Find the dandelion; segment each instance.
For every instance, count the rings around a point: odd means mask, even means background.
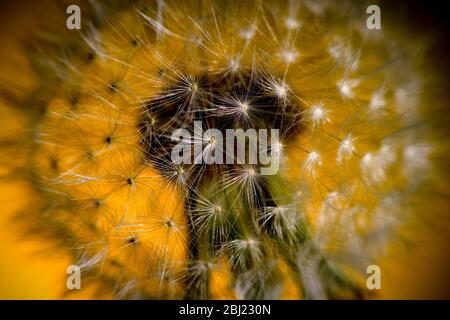
[[[13,195],[14,206],[4,206],[8,216],[16,216],[29,234],[48,241],[83,270],[83,281],[94,289],[82,293],[96,298],[99,291],[119,299],[214,299],[219,298],[266,299],[294,298],[333,299],[384,297],[385,291],[368,293],[363,282],[367,266],[382,261],[388,275],[388,257],[382,257],[388,245],[397,259],[396,248],[430,234],[442,243],[446,232],[430,231],[433,222],[447,219],[448,151],[445,96],[440,91],[443,78],[430,64],[441,62],[428,58],[426,38],[413,39],[400,27],[398,32],[370,32],[360,26],[365,6],[348,1],[260,1],[204,2],[168,0],[113,3],[86,2],[81,31],[63,36],[51,20],[27,41],[26,57],[17,53],[18,60],[28,61],[25,66],[5,65],[4,74],[18,74],[25,67],[26,77],[0,81],[0,109],[3,121],[0,130],[0,194]],[[383,30],[392,30],[388,15],[383,20]]]

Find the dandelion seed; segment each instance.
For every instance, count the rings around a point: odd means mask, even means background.
[[[305,121],[312,124],[313,128],[317,128],[324,124],[325,123],[329,123],[330,121],[329,116],[328,118],[329,112],[323,105],[324,104],[319,104],[314,106],[307,110],[303,113],[305,117]]]
[[[241,38],[248,41],[252,39],[255,35],[256,30],[256,26],[254,25],[252,25],[248,28],[240,30],[239,34]]]
[[[215,105],[215,109],[212,111],[217,115],[231,118],[235,124],[240,126],[243,125],[246,127],[251,127],[252,123],[253,113],[259,111],[255,108],[252,108],[251,101],[246,99],[246,97],[241,97],[236,94],[232,93],[231,96],[226,95],[218,97],[217,105]]]
[[[323,121],[325,120],[325,113],[324,109],[320,106],[315,106],[317,107],[313,107],[311,117],[312,121],[316,124],[318,124]]]
[[[166,221],[166,226],[169,228],[173,228],[175,226],[175,222],[172,220],[170,219]]]
[[[379,183],[386,179],[386,171],[387,167],[395,161],[396,156],[392,149],[389,145],[382,145],[377,154],[367,153],[363,156],[361,162],[361,167],[363,174],[374,182]]]
[[[342,42],[342,39],[335,37],[337,38],[333,39],[332,43],[328,49],[329,54],[336,60],[338,61],[342,59],[342,53],[344,46]]]
[[[274,92],[277,97],[281,99],[286,99],[288,93],[288,89],[287,85],[283,82],[279,84],[277,83],[274,84]]]
[[[190,90],[194,95],[197,91],[198,89],[198,83],[196,82],[192,82],[190,85]]]
[[[283,145],[280,141],[276,141],[274,144],[273,142],[270,148],[272,156],[276,159],[282,158],[281,157],[283,149]]]
[[[319,229],[326,233],[327,231],[326,229],[328,225],[327,223],[334,226],[335,219],[339,210],[340,210],[339,206],[339,193],[335,191],[329,193],[323,202],[319,213],[318,224]]]
[[[92,269],[94,267],[99,264],[104,260],[106,256],[107,250],[102,250],[96,254],[92,256],[88,255],[85,251],[83,253],[77,262],[77,264],[81,269],[86,270]]]
[[[363,158],[362,156],[361,164],[364,169],[367,169],[372,161],[373,159],[373,154],[369,152],[369,153],[364,154]]]
[[[289,17],[285,19],[285,25],[287,29],[292,30],[298,29],[300,26],[300,22],[293,18]]]
[[[208,235],[214,244],[223,242],[229,233],[232,223],[227,212],[222,204],[214,203],[200,196],[196,203],[196,207],[192,211],[192,215],[194,219],[194,223],[197,230],[197,238],[201,238],[203,236]],[[213,199],[216,201],[224,201],[221,197],[220,199]]]
[[[298,266],[304,271],[301,274],[302,282],[304,285],[305,294],[307,299],[316,299],[320,300],[325,299],[326,295],[325,289],[323,284],[320,280],[320,271],[319,267],[320,263],[320,257],[304,249],[298,252],[297,259]]]
[[[379,161],[383,163],[383,165],[388,165],[394,162],[396,158],[396,155],[394,151],[392,146],[388,144],[383,144],[380,149],[378,153],[378,157]]]
[[[103,202],[103,201],[96,199],[94,202],[95,207],[98,208],[102,206]]]
[[[261,81],[261,85],[264,91],[268,95],[273,95],[284,103],[286,102],[290,90],[285,80],[283,80],[277,79],[270,75],[265,75]]]
[[[348,134],[346,138],[342,140],[340,144],[339,145],[336,160],[339,164],[340,163],[351,156],[355,151],[355,148],[353,143],[353,139],[351,134]]]
[[[397,112],[404,117],[404,120],[411,121],[417,119],[418,113],[419,99],[418,92],[421,92],[421,88],[420,84],[414,81],[395,90],[395,104]]]
[[[321,158],[319,153],[315,151],[311,151],[308,155],[304,164],[303,167],[306,172],[307,176],[315,177],[317,167],[321,166]]]
[[[262,261],[263,255],[259,241],[253,238],[249,237],[250,238],[234,240],[224,245],[221,252],[229,252],[232,266],[240,268],[247,270],[253,266],[257,265]]]
[[[339,82],[338,83],[338,87],[342,95],[347,98],[353,98],[354,95],[353,90],[358,85],[360,81],[357,79],[345,79],[347,80],[342,80]]]
[[[429,157],[432,150],[431,145],[424,143],[415,143],[417,144],[408,145],[404,147],[403,153],[404,163],[403,163],[405,174],[408,179],[411,183],[416,183],[420,181],[423,176],[427,174],[431,166],[431,163]]]
[[[305,2],[305,6],[313,13],[320,16],[329,5],[330,3],[326,1],[318,0],[306,0]]]
[[[368,177],[375,181],[381,181],[384,177],[384,169],[377,165],[377,163],[376,159],[372,153],[366,153],[363,157],[361,161],[361,169],[364,174]]]
[[[283,61],[287,64],[291,64],[292,63],[297,59],[299,55],[298,51],[291,49],[286,49],[281,52],[281,57]]]
[[[376,91],[372,96],[370,103],[370,110],[375,112],[376,111],[385,106],[384,93],[381,91]]]
[[[278,206],[276,207],[265,207],[258,211],[258,221],[265,230],[277,238],[277,240],[290,242],[292,245],[295,241],[296,237],[296,233],[298,225],[298,216],[296,211],[294,207],[288,206]]]
[[[195,44],[197,46],[201,46],[203,42],[203,38],[200,36],[194,36],[191,38],[191,42]]]
[[[235,59],[231,59],[229,63],[229,67],[230,71],[235,72],[237,72],[238,71],[240,67],[240,63],[239,60]]]
[[[249,104],[246,102],[238,102],[238,105],[241,109],[243,113],[247,114],[247,112],[249,108]]]
[[[326,235],[329,231],[329,228],[334,228],[336,225],[336,220],[339,216],[339,212],[343,211],[341,205],[342,201],[338,192],[334,191],[329,193],[323,202],[319,212],[319,216],[317,220],[317,225],[319,232],[318,237],[320,242],[326,239]]]

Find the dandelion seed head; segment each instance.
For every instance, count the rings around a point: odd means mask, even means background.
[[[73,258],[96,275],[95,280],[117,298],[215,299],[227,290],[228,298],[366,298],[366,289],[353,281],[353,266],[375,261],[380,255],[373,246],[399,235],[399,221],[425,221],[434,214],[412,205],[430,196],[430,184],[439,192],[446,177],[434,161],[448,150],[441,145],[445,109],[429,83],[436,85],[434,69],[421,69],[426,43],[386,34],[376,39],[359,28],[361,7],[348,1],[257,2],[254,6],[237,1],[230,6],[213,0],[202,3],[159,0],[154,6],[143,1],[140,5],[88,3],[105,9],[97,21],[87,21],[88,35],[81,30],[81,43],[65,38],[58,53],[53,42],[44,53],[38,75],[50,73],[17,108],[2,115],[32,111],[22,117],[32,130],[16,137],[16,120],[8,122],[0,137],[7,147],[1,160],[2,175],[6,166],[33,186],[40,207],[22,214],[38,226],[49,226]],[[231,163],[214,163],[211,151],[228,156],[228,150],[220,150],[221,134],[228,130],[269,130],[272,136],[257,133],[256,164],[247,152],[255,146],[248,141],[250,133],[237,133],[233,140],[245,140],[244,152],[232,145]],[[172,158],[175,147],[186,147],[181,151],[192,161],[181,164]],[[172,134],[177,128],[191,135],[191,139],[172,138]],[[209,132],[196,137],[199,121]],[[268,166],[277,170],[272,176],[262,173]],[[11,151],[9,139],[21,146]],[[277,140],[270,130],[280,130]],[[60,36],[52,34],[57,43]]]

